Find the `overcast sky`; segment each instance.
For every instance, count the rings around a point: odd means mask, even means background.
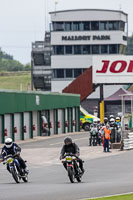
[[[14,56],[15,59],[18,60],[24,64],[30,62],[31,58],[31,43],[37,40],[44,40],[44,34],[46,27],[48,30],[48,23],[49,17],[48,12],[55,10],[55,0],[0,0],[0,47],[2,47],[2,50]],[[128,14],[129,22],[129,35],[131,35],[133,31],[133,0],[58,0],[58,3],[56,7],[57,10],[75,9],[86,8],[107,9],[111,9],[120,10],[120,9]]]

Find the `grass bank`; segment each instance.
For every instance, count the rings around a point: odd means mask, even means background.
[[[29,72],[20,72],[16,73],[17,72],[13,73],[4,73],[0,74],[0,89],[6,89],[17,90],[21,90],[26,91],[28,87],[28,84],[32,85],[31,84],[31,73]]]
[[[91,199],[94,200],[133,200],[133,194],[126,194],[128,195],[123,195],[108,197],[101,198]],[[86,198],[86,200],[87,200],[87,199]],[[88,198],[88,200],[89,200],[89,199]]]

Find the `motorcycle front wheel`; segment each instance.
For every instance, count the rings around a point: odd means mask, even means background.
[[[72,184],[73,182],[74,184],[75,179],[74,175],[74,171],[72,167],[68,167],[67,169],[68,173],[68,176]]]
[[[13,168],[12,167],[11,172],[12,176],[16,182],[16,183],[20,183],[20,180],[18,175],[17,174],[16,170]]]

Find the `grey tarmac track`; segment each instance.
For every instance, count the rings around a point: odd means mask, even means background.
[[[0,164],[0,200],[76,200],[85,198],[89,198],[107,195],[123,193],[132,192],[133,190],[133,151],[121,152],[114,150],[110,153],[102,153],[102,147],[88,147],[88,133],[79,133],[81,134],[71,136],[80,147],[81,151],[81,156],[85,161],[84,165],[85,167],[85,173],[83,177],[82,183],[70,183],[66,172],[62,166],[58,158],[59,156],[60,149],[62,145],[63,137],[59,137],[41,140],[32,143],[32,142],[19,145],[22,147],[22,157],[28,159],[28,165],[30,170],[29,179],[29,183],[24,183],[16,184],[10,175],[2,164]]]

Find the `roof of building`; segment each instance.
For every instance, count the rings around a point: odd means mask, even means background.
[[[120,88],[120,89],[110,96],[104,99],[106,101],[121,101],[122,97],[120,96],[123,95],[127,94],[127,95],[129,94],[133,94],[133,93],[122,88]],[[130,100],[130,98],[128,95],[125,100]]]
[[[112,12],[119,12],[125,15],[129,15],[128,14],[120,10],[116,10],[102,9],[73,9],[71,10],[62,10],[49,12],[49,14],[52,14],[66,12],[70,12],[83,11],[104,11],[107,12],[105,11]]]

